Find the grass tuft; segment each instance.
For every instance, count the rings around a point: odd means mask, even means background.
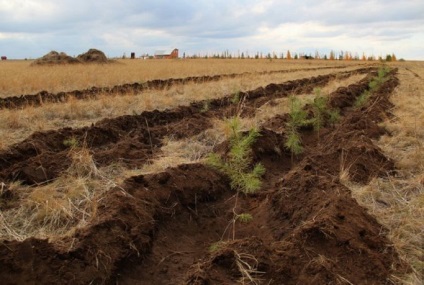
[[[96,216],[98,202],[102,195],[111,188],[117,186],[114,182],[105,177],[101,171],[97,168],[92,156],[87,148],[83,146],[71,148],[68,154],[72,161],[71,165],[61,176],[51,183],[34,188],[22,186],[14,186],[17,194],[17,201],[16,206],[6,210],[1,213],[0,222],[0,238],[8,240],[23,240],[30,237],[45,238],[54,239],[60,236],[71,234],[76,228],[83,227]]]

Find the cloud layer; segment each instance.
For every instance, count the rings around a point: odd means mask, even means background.
[[[398,58],[417,59],[424,60],[422,49],[424,45],[424,4],[422,0],[376,0],[372,1],[358,0],[326,0],[322,1],[300,0],[261,0],[217,0],[213,1],[199,0],[158,0],[154,1],[118,0],[91,1],[85,0],[0,0],[0,54],[15,58],[36,58],[52,50],[63,51],[71,55],[77,55],[93,47],[103,50],[108,56],[120,56],[125,52],[152,53],[156,50],[177,47],[188,54],[207,53],[219,53],[225,50],[232,52],[266,53],[275,52],[279,54],[288,50],[295,52],[314,53],[316,49],[322,53],[340,50],[384,56],[394,52]]]

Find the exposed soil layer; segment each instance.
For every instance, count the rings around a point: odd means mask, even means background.
[[[252,196],[239,195],[235,207],[235,192],[231,190],[228,179],[209,167],[199,164],[181,165],[156,174],[131,177],[120,186],[108,192],[101,201],[96,216],[87,227],[77,230],[73,236],[50,242],[46,240],[30,239],[23,242],[3,241],[0,245],[0,274],[3,284],[63,284],[64,280],[71,284],[233,284],[243,280],[249,285],[249,276],[260,284],[392,284],[388,279],[393,270],[405,269],[385,234],[385,229],[352,198],[349,190],[339,180],[341,156],[350,176],[356,181],[365,183],[373,176],[393,170],[393,165],[372,142],[371,138],[376,138],[384,132],[376,123],[388,113],[388,97],[398,83],[394,71],[380,90],[373,95],[365,106],[359,110],[343,102],[341,122],[335,126],[327,126],[320,132],[320,138],[308,128],[302,130],[305,152],[292,160],[290,154],[284,147],[286,116],[279,116],[268,122],[261,130],[261,136],[253,148],[254,161],[263,163],[266,168],[262,189]],[[224,99],[205,115],[193,111],[197,105],[165,112],[147,113],[138,121],[137,116],[103,121],[95,129],[110,123],[116,131],[115,135],[99,132],[98,137],[86,135],[94,142],[105,140],[110,144],[120,143],[120,133],[141,132],[136,125],[148,122],[153,144],[157,143],[156,128],[169,123],[168,115],[173,113],[172,122],[177,123],[184,121],[176,115],[183,109],[192,111],[184,114],[184,120],[203,119],[228,112]],[[339,104],[345,99],[350,102],[368,88],[370,78],[331,94],[331,104]],[[61,139],[66,136],[58,133],[43,133],[50,148],[64,149]],[[234,233],[230,222],[234,211],[239,213],[248,212],[254,216],[250,223],[235,223]],[[263,96],[245,96],[246,105],[262,104]],[[228,144],[224,143],[216,149],[224,155],[228,150]],[[50,141],[49,136],[58,136],[57,142]],[[280,95],[274,90],[269,98]]]
[[[189,77],[183,78],[157,79],[140,83],[131,83],[109,87],[94,87],[87,89],[70,91],[68,92],[50,93],[46,91],[42,91],[36,94],[13,96],[2,98],[0,98],[0,109],[6,109],[23,108],[29,106],[40,106],[46,103],[60,103],[67,102],[70,98],[74,98],[78,100],[96,99],[101,94],[127,94],[131,93],[138,94],[148,90],[163,90],[179,84],[196,83],[202,83],[222,80],[228,78],[234,78],[248,75],[253,73],[243,73],[239,74],[227,74],[208,76]],[[262,74],[285,73],[300,71],[323,70],[325,69],[346,68],[345,66],[339,66],[337,67],[325,67],[301,69],[281,70],[254,73],[259,75]],[[353,72],[358,73],[367,73],[372,68],[359,68]],[[343,74],[339,74],[339,76],[349,76],[352,72],[347,72]]]
[[[102,166],[118,161],[129,166],[140,166],[157,154],[162,144],[162,140],[165,136],[177,138],[190,137],[199,133],[212,126],[211,117],[220,118],[232,116],[237,113],[240,105],[233,102],[234,94],[222,98],[208,101],[193,102],[191,105],[170,110],[160,111],[147,111],[137,115],[128,115],[110,119],[105,119],[92,126],[79,129],[66,128],[58,130],[35,133],[25,140],[0,153],[0,180],[4,181],[13,181],[18,180],[30,185],[42,183],[54,179],[70,165],[70,161],[67,155],[70,147],[65,146],[64,141],[74,138],[81,144],[86,144],[91,150],[97,163]],[[263,104],[268,100],[287,96],[291,94],[301,94],[307,92],[311,92],[314,88],[326,85],[337,76],[342,76],[346,73],[319,76],[291,81],[281,84],[273,84],[250,91],[239,93],[239,102],[243,102],[245,115],[253,115],[255,109]],[[205,112],[203,107],[207,103],[210,109]]]

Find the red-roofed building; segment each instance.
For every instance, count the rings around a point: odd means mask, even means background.
[[[171,59],[178,58],[178,49],[175,49],[170,52],[164,51],[156,51],[154,55],[154,58],[157,59]]]

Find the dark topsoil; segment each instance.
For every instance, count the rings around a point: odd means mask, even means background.
[[[124,94],[139,94],[146,90],[159,90],[168,89],[176,85],[191,83],[202,83],[216,81],[228,78],[232,78],[255,74],[259,75],[264,74],[286,73],[300,71],[307,71],[342,68],[347,66],[339,66],[337,67],[329,67],[307,68],[286,70],[288,69],[281,70],[258,72],[251,72],[214,75],[196,76],[181,78],[157,79],[144,82],[128,83],[122,85],[118,85],[110,87],[93,87],[86,89],[55,93],[51,93],[46,91],[41,91],[36,94],[29,94],[16,96],[0,97],[0,109],[9,109],[24,108],[28,106],[40,106],[46,103],[61,103],[65,102],[71,98],[79,100],[96,99],[99,94],[121,95]],[[46,62],[50,62],[51,58],[62,57],[58,52],[52,52],[45,56]],[[363,67],[355,70],[354,73],[367,73],[371,68]],[[336,74],[340,78],[349,76],[352,72],[344,72]],[[91,56],[88,52],[87,58]],[[83,55],[78,56],[82,57]]]
[[[350,190],[341,184],[339,177],[341,157],[355,182],[366,183],[374,176],[382,175],[394,170],[393,164],[372,141],[385,132],[377,124],[390,108],[388,97],[398,83],[394,71],[388,80],[367,106],[359,110],[351,108],[354,99],[367,89],[369,78],[330,94],[331,104],[342,108],[342,118],[339,124],[321,129],[320,138],[310,128],[302,131],[305,152],[292,160],[290,154],[284,147],[284,125],[287,116],[278,116],[268,122],[261,130],[261,136],[253,148],[254,159],[266,167],[262,188],[257,194],[238,197],[237,213],[248,212],[253,215],[253,221],[246,224],[236,223],[234,241],[229,223],[233,215],[235,193],[230,188],[228,179],[214,170],[202,164],[181,165],[156,174],[131,177],[120,186],[108,192],[99,205],[98,214],[87,227],[77,230],[74,236],[50,244],[47,240],[31,239],[21,242],[4,240],[0,245],[0,277],[3,284],[235,284],[243,277],[243,269],[253,268],[252,276],[258,284],[392,284],[387,280],[394,270],[407,270],[385,235],[385,229],[352,198]],[[111,156],[124,156],[132,151],[139,157],[138,149],[153,148],[146,140],[148,123],[154,146],[159,147],[159,136],[153,134],[163,126],[173,129],[183,137],[199,133],[210,125],[208,119],[236,112],[224,99],[211,105],[211,109],[205,114],[196,109],[197,104],[164,112],[143,113],[139,116],[127,116],[114,120],[104,120],[92,128],[84,129],[81,133],[99,132],[89,138],[96,159],[108,164]],[[10,161],[2,170],[2,178],[6,181],[16,176],[30,184],[41,178],[32,169],[21,175],[25,154],[28,161],[40,154],[36,149],[28,147],[32,138],[39,144],[44,141],[44,162],[64,157],[63,139],[75,131],[66,129],[58,132],[38,133],[13,149],[9,160],[6,153],[0,153],[1,159]],[[284,84],[271,93],[262,92],[263,96],[252,94],[241,94],[247,108],[253,108],[264,103],[264,97],[270,99],[286,96]],[[312,88],[320,84],[320,80],[310,85],[304,82],[298,87]],[[225,143],[216,149],[224,155],[227,148]],[[119,152],[107,146],[115,144],[124,148]],[[133,147],[125,146],[122,136],[129,140]],[[107,126],[117,132],[99,131]],[[134,136],[123,134],[135,130]],[[110,150],[108,155],[99,153]],[[55,162],[61,168],[64,163]]]

